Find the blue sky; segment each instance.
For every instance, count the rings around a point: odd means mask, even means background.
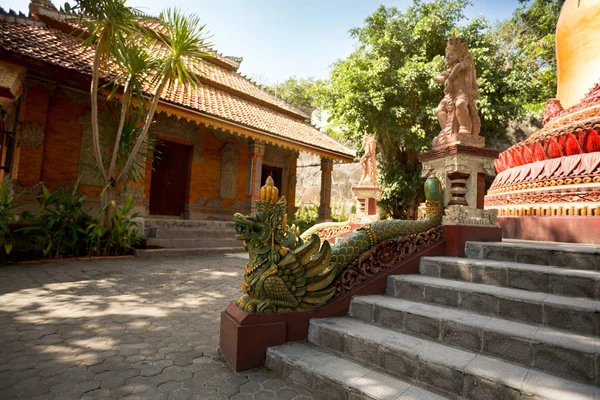
[[[347,32],[352,28],[362,26],[365,18],[377,9],[382,0],[168,0],[128,0],[130,5],[141,8],[151,14],[158,14],[163,7],[173,6],[190,13],[197,13],[207,26],[218,51],[226,55],[244,57],[240,72],[261,83],[272,84],[283,81],[292,75],[301,78],[314,77],[320,79],[327,78],[330,66],[333,62],[350,54],[355,44]],[[518,5],[518,0],[472,0],[473,5],[466,10],[467,19],[482,14],[490,21],[502,20],[509,17]],[[27,13],[28,0],[0,0],[0,6],[6,9],[10,8]],[[384,1],[385,5],[404,9],[413,2],[409,0]],[[53,0],[55,4],[62,4],[65,0]]]

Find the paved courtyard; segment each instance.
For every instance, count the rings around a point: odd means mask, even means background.
[[[60,400],[77,399],[170,399],[236,400],[257,399],[308,400],[317,398],[301,387],[286,383],[264,368],[235,374],[218,353],[219,313],[240,293],[241,277],[247,258],[245,254],[227,254],[222,256],[165,258],[161,259],[130,259],[59,262],[0,267],[0,399],[56,399]]]

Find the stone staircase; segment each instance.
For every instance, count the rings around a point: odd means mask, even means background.
[[[600,400],[600,246],[515,241],[495,243],[468,242],[465,253],[468,258],[426,257],[420,261],[420,275],[390,276],[386,295],[354,297],[347,317],[311,320],[308,342],[295,342],[268,349],[266,365],[289,380],[307,386],[327,399],[428,400],[439,399],[510,400],[515,399]]]
[[[239,253],[244,251],[242,242],[235,239],[234,222],[169,219],[145,219],[144,224],[144,232],[141,248],[136,250],[136,257],[178,256],[185,255],[202,255],[226,252],[231,253]]]

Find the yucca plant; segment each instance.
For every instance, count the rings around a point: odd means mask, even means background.
[[[165,90],[176,85],[186,88],[199,83],[194,66],[202,58],[207,57],[210,47],[205,34],[205,27],[196,15],[185,16],[175,9],[168,9],[159,16],[157,24],[146,17],[137,9],[127,6],[124,0],[78,0],[74,9],[80,12],[80,24],[86,28],[87,42],[94,50],[91,93],[92,103],[92,128],[94,155],[105,189],[102,199],[102,209],[115,200],[119,185],[133,177],[130,172],[148,139],[148,135],[161,96]],[[110,97],[116,94],[122,86],[120,119],[112,149],[112,156],[106,169],[101,150],[98,123],[98,88],[102,76],[110,80],[112,87]],[[127,121],[136,120],[138,112],[143,115],[141,128],[127,131],[136,135],[132,147],[122,145],[123,139],[127,137],[126,131]],[[109,207],[102,222],[106,225],[110,222],[112,211]],[[122,151],[125,147],[130,151],[126,154]],[[156,29],[150,29],[151,22]]]

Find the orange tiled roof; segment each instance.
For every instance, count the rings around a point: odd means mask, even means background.
[[[268,136],[275,136],[303,150],[324,153],[343,160],[350,160],[355,156],[355,152],[322,133],[304,120],[305,114],[295,108],[278,101],[270,94],[236,72],[204,60],[198,69],[202,71],[203,85],[187,91],[176,87],[164,92],[161,97],[164,103],[186,108],[191,112],[198,112],[231,122],[236,125],[263,132]],[[0,49],[36,59],[53,65],[90,75],[93,56],[91,49],[84,52],[81,39],[31,20],[19,19],[4,15],[3,21],[0,15]]]

